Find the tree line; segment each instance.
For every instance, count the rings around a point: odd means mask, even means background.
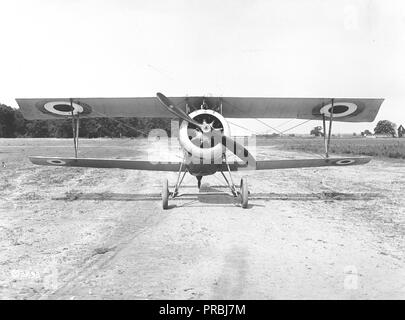
[[[45,137],[68,138],[73,137],[72,120],[68,119],[42,120],[26,120],[19,109],[15,109],[0,103],[0,137],[8,138],[21,137],[29,137],[38,138]],[[150,130],[157,128],[165,130],[170,136],[170,119],[150,118],[84,118],[80,120],[80,129],[79,136],[87,138],[108,137],[130,137],[147,136]]]
[[[395,138],[397,134],[396,129],[396,124],[388,120],[380,120],[374,129],[374,134],[379,135],[377,134],[386,135],[390,135]],[[318,137],[320,136],[324,137],[323,127],[321,126],[316,126],[318,127],[314,127],[310,132],[310,135],[313,135]],[[362,132],[361,131],[361,136],[369,136],[373,134],[369,131],[371,130],[366,130]],[[398,130],[398,137],[402,137],[401,130]],[[352,134],[355,136],[358,134],[354,133]]]

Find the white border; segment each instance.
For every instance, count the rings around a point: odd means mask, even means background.
[[[54,114],[66,116],[72,115],[72,111],[61,111],[54,109],[55,105],[65,105],[71,107],[70,102],[62,101],[53,101],[51,102],[46,102],[48,103],[44,104],[44,108],[49,112]],[[73,110],[73,114],[75,114],[82,113],[84,110],[82,106],[78,104],[73,102],[72,104]]]
[[[49,159],[45,161],[48,163],[54,165],[65,165],[66,163],[66,162],[59,159]]]
[[[338,106],[342,105],[348,107],[348,110],[344,111],[346,112],[338,113],[333,113],[333,117],[342,117],[347,116],[354,113],[357,109],[358,107],[355,103],[349,102],[335,102],[334,105],[335,107]],[[332,106],[331,102],[330,104],[324,106],[320,109],[320,113],[323,114],[328,117],[331,117],[331,112],[330,114],[329,110]]]
[[[349,165],[355,163],[355,160],[353,159],[343,159],[335,162],[337,163],[335,164],[340,165]]]

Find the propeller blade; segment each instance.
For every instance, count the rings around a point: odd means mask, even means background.
[[[170,112],[179,118],[195,125],[201,129],[202,125],[193,119],[185,112],[181,109],[173,105],[169,98],[168,98],[164,95],[162,93],[158,92],[156,95],[159,100],[167,109]]]
[[[222,136],[222,144],[229,150],[237,156],[243,161],[247,163],[248,165],[252,165],[255,164],[255,159],[248,149],[247,149],[241,144],[231,138],[226,136]]]

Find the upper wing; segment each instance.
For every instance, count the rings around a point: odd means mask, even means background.
[[[237,162],[230,164],[231,171],[236,171],[245,169],[248,170],[262,170],[281,169],[298,168],[313,167],[334,166],[338,166],[359,165],[368,163],[372,159],[369,157],[353,157],[349,158],[340,158],[318,159],[303,159],[281,160],[271,160],[257,161],[249,166],[242,162]]]
[[[32,163],[39,165],[61,166],[80,167],[105,168],[113,168],[130,169],[137,170],[160,171],[167,171],[178,172],[180,168],[180,162],[162,163],[155,163],[148,161],[144,161],[121,159],[110,159],[88,158],[70,158],[51,157],[31,156],[29,158]]]
[[[170,118],[174,116],[162,106],[156,97],[146,97],[144,98],[76,98],[71,101],[67,98],[41,99],[16,99],[25,118],[29,120],[40,119],[52,119],[70,116],[74,113],[78,113],[82,117],[88,118],[101,117],[147,117]],[[236,97],[170,97],[169,99],[177,106],[186,112],[186,103],[191,110],[199,109],[204,102],[212,109],[222,110],[223,117],[234,118],[292,118],[321,120],[324,113],[328,118],[332,112],[331,99],[323,98],[262,98],[248,97],[244,98]],[[334,100],[333,117],[334,121],[363,122],[370,122],[374,120],[384,99],[354,99],[342,98]]]
[[[146,97],[144,98],[82,98],[72,99],[72,101],[68,98],[26,99],[16,99],[24,117],[29,120],[41,119],[43,120],[61,118],[68,116],[72,116],[72,111],[79,114],[84,118],[117,117],[136,117],[169,118],[174,116],[164,108],[156,97]],[[185,98],[171,98],[174,104],[180,104]]]
[[[329,118],[332,112],[332,99],[322,98],[236,98],[231,97],[227,98],[223,98],[223,116],[231,118],[290,118],[322,120],[322,113]],[[384,99],[357,99],[341,98],[339,99],[334,99],[333,110],[333,121],[359,122],[373,122]]]

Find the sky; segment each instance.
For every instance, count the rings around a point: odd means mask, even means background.
[[[221,0],[144,1],[136,0],[0,0],[0,102],[16,108],[15,98],[102,97],[122,97],[153,96],[159,91],[169,96],[202,95],[225,96],[365,98],[385,98],[375,123],[334,123],[334,133],[352,133],[374,128],[377,120],[387,119],[405,126],[405,1],[385,0],[372,1],[360,0]],[[231,121],[258,133],[273,132],[267,126],[253,119]],[[265,119],[265,123],[282,131],[299,124],[303,120]],[[320,122],[312,121],[287,132],[306,133]],[[250,133],[232,124],[232,133],[236,135]]]

